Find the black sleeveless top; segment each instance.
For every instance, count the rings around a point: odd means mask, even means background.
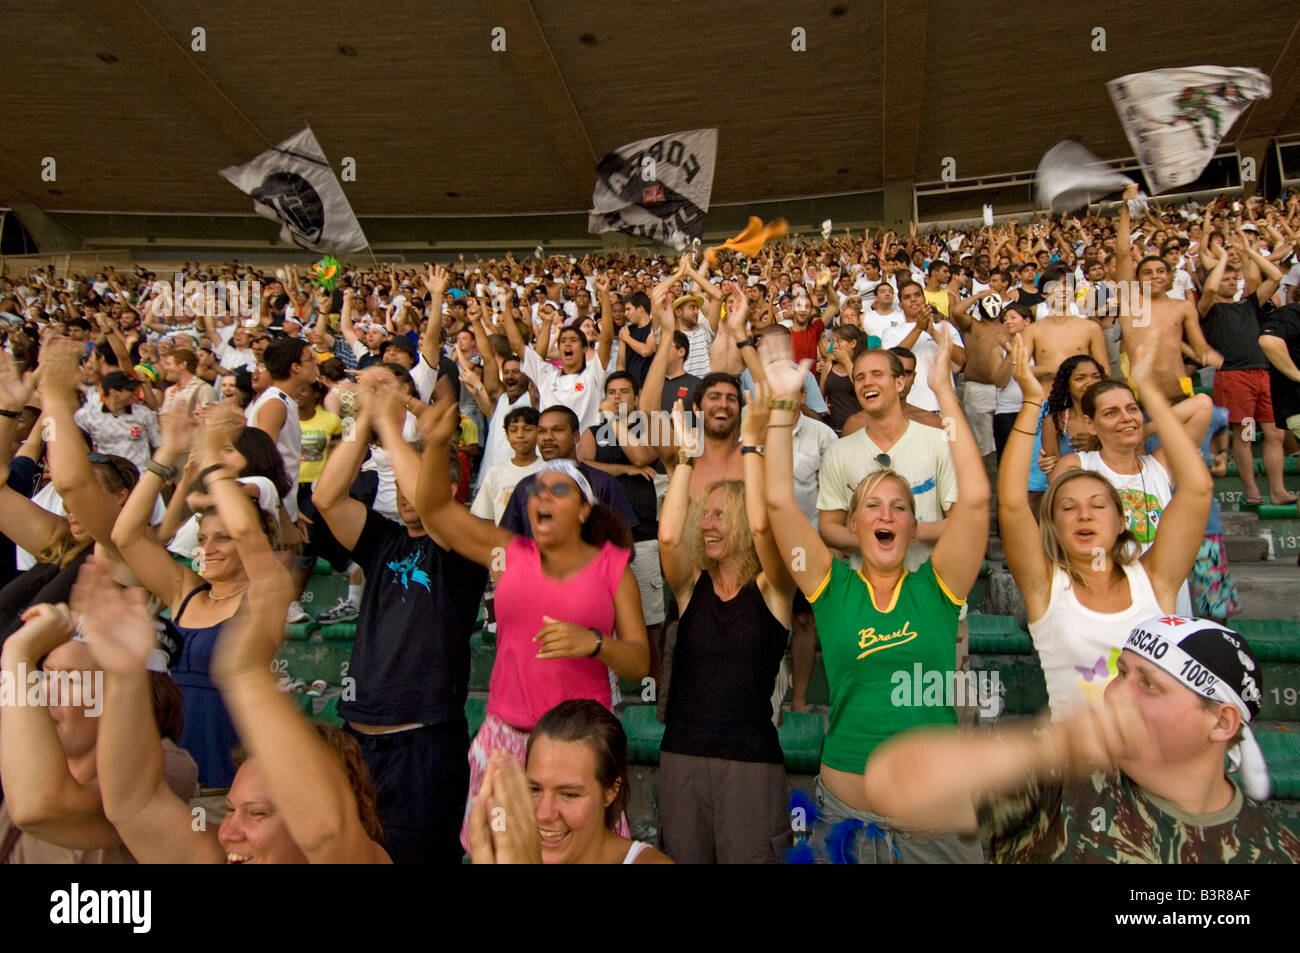
[[[853,382],[848,375],[840,375],[833,372],[827,374],[824,390],[824,396],[828,410],[827,424],[839,435],[842,431],[848,418],[861,409]]]
[[[676,647],[673,655],[665,731],[660,749],[672,753],[758,763],[783,763],[784,758],[772,716],[771,698],[788,639],[788,629],[769,611],[756,581],[752,581],[726,603],[717,596],[709,573],[702,572],[678,625]]]

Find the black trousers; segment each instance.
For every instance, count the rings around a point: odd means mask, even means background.
[[[469,744],[467,722],[462,718],[446,724],[430,725],[386,735],[367,735],[348,727],[348,731],[357,739],[377,792],[379,812],[384,829],[384,845],[395,864],[460,863],[464,853],[459,838],[469,786],[468,748]]]

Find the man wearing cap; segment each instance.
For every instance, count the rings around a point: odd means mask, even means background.
[[[879,746],[868,761],[864,779],[871,802],[900,824],[934,830],[981,830],[989,834],[992,861],[1017,863],[1292,863],[1300,861],[1300,837],[1266,817],[1258,802],[1269,797],[1268,769],[1248,723],[1260,712],[1263,689],[1259,662],[1244,637],[1214,622],[1163,615],[1140,623],[1115,651],[1118,673],[1105,688],[1103,705],[1084,708],[1065,721],[1033,731],[1026,729],[960,735],[954,731],[911,731]],[[1223,768],[1229,757],[1235,782]]]
[[[140,471],[151,458],[152,450],[162,442],[156,414],[148,408],[136,403],[136,392],[139,382],[123,371],[115,370],[105,375],[101,381],[102,399],[99,403],[89,402],[74,414],[75,423],[91,436],[94,451],[123,457],[132,461]]]

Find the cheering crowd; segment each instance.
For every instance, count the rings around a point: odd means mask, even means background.
[[[801,856],[855,862],[1296,862],[1300,841],[1261,812],[1269,777],[1250,727],[1263,699],[1258,659],[1228,621],[1239,610],[1211,482],[1234,459],[1249,503],[1295,504],[1282,465],[1300,437],[1300,199],[1167,205],[1124,201],[1101,212],[963,229],[883,231],[768,244],[754,253],[641,257],[628,252],[344,268],[335,286],[290,266],[264,272],[243,263],[56,276],[53,267],[0,278],[0,440],[8,467],[0,494],[0,690],[0,862],[375,862],[774,863]],[[984,566],[994,507],[1008,569],[1023,599],[1050,698],[1044,721],[972,731],[951,697],[899,704],[896,674],[967,670],[965,602]],[[306,720],[272,666],[286,627],[309,621],[302,596],[319,559],[348,576],[347,594],[314,621],[356,624],[338,728]],[[616,714],[619,680],[656,687],[661,703],[657,846],[629,838],[628,740]],[[786,691],[802,712],[819,648],[830,691],[829,723],[807,824],[794,817],[777,725]],[[470,637],[483,606],[495,649],[484,722],[468,736]],[[197,783],[228,791],[221,823],[199,824]],[[23,704],[30,687],[77,683],[82,697]],[[1259,441],[1267,490],[1254,473]]]

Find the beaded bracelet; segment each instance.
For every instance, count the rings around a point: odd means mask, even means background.
[[[770,399],[768,403],[769,409],[792,410],[798,409],[798,405],[794,400],[788,399]]]

